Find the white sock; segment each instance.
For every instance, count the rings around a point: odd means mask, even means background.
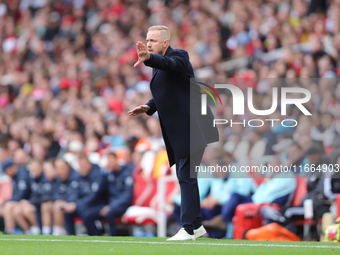
[[[31,226],[30,230],[33,235],[40,235],[41,233],[40,228],[37,226]]]
[[[42,234],[45,235],[50,235],[51,233],[51,227],[47,226],[43,226],[42,229]]]
[[[53,226],[53,231],[52,235],[58,236],[62,235],[66,235],[66,229],[65,231],[64,227],[57,226]]]

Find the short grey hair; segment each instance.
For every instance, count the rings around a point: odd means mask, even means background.
[[[167,26],[159,25],[154,25],[156,26],[151,26],[148,30],[148,32],[151,31],[155,30],[164,31],[162,34],[163,34],[165,38],[163,39],[167,39],[170,40],[170,32]]]

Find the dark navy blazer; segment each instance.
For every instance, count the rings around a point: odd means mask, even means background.
[[[153,76],[150,83],[150,87],[153,97],[147,104],[150,108],[147,114],[151,115],[158,111],[162,132],[169,160],[170,166],[175,165],[175,159],[187,158],[190,154],[207,146],[208,143],[218,141],[218,132],[216,127],[213,127],[213,116],[209,106],[206,117],[200,114],[200,90],[196,88],[197,84],[192,82],[195,77],[189,58],[187,51],[180,49],[172,49],[169,45],[165,55],[155,54],[150,54],[150,59],[144,62],[145,65],[153,68]],[[193,108],[193,102],[195,102],[195,106]]]

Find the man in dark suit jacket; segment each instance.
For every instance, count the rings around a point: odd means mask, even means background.
[[[192,240],[205,234],[206,232],[202,225],[198,187],[195,172],[195,166],[200,165],[204,150],[208,143],[218,141],[218,134],[217,129],[213,127],[213,116],[209,108],[206,115],[200,115],[200,92],[194,78],[195,78],[192,66],[187,52],[181,49],[172,49],[169,45],[170,34],[168,28],[164,26],[154,26],[149,28],[146,39],[147,43],[147,48],[143,43],[139,42],[136,44],[138,53],[138,60],[134,65],[135,67],[142,63],[153,68],[153,75],[150,83],[150,87],[153,97],[149,102],[144,105],[140,105],[129,112],[130,116],[134,116],[143,113],[152,116],[157,110],[170,165],[176,164],[176,170],[181,190],[181,223],[183,227],[175,236],[167,240],[170,241],[183,240]]]

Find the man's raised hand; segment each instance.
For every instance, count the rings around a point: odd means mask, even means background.
[[[151,108],[147,105],[141,105],[137,107],[136,107],[132,110],[128,112],[129,116],[135,116],[142,113],[145,113]]]
[[[147,48],[142,42],[138,41],[136,45],[138,56],[138,60],[134,65],[134,67],[136,67],[141,63],[149,59],[150,57],[150,55],[147,49]]]

